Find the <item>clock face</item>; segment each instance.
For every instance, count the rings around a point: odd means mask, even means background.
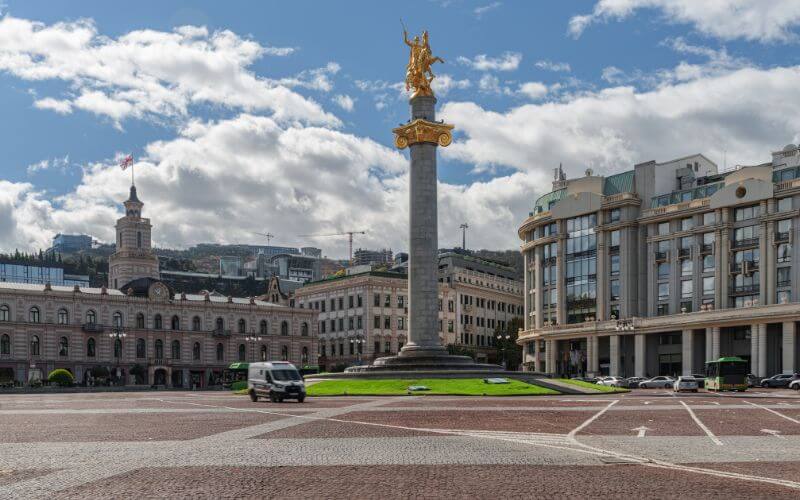
[[[161,283],[154,283],[150,289],[150,296],[155,299],[164,299],[168,297],[168,291],[166,287]]]

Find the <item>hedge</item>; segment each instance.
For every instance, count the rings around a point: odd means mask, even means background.
[[[71,386],[74,382],[74,377],[68,370],[64,369],[56,369],[48,374],[48,380],[50,383],[54,383],[62,387],[66,387]]]

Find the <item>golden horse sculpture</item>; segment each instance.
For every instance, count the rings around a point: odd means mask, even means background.
[[[431,70],[431,65],[437,62],[444,63],[444,60],[437,56],[433,56],[429,43],[429,38],[428,31],[424,31],[421,40],[419,36],[415,36],[412,41],[409,41],[407,31],[404,30],[404,41],[410,48],[409,60],[406,70],[405,86],[407,91],[413,90],[412,98],[419,96],[434,96],[433,92],[431,88],[431,83],[435,77],[434,73]]]

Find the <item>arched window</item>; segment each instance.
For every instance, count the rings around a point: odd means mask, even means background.
[[[180,343],[177,339],[172,342],[172,359],[181,359]]]
[[[137,248],[142,248],[142,234],[139,230],[139,232],[137,232]]]
[[[68,325],[69,323],[69,314],[67,310],[63,308],[58,310],[57,317],[58,324],[63,325]]]
[[[121,312],[118,311],[113,314],[113,326],[119,328],[123,327],[123,317]]]
[[[245,319],[241,318],[238,321],[238,331],[241,335],[242,334],[246,333],[246,323]]]
[[[284,361],[288,361],[289,357],[289,353],[288,346],[283,345],[281,349],[281,359]]]
[[[39,323],[40,321],[40,311],[38,307],[35,306],[30,308],[29,313],[29,322],[34,323]]]
[[[117,338],[114,343],[114,357],[116,358],[120,358],[122,353],[122,343],[121,339]]]
[[[201,324],[201,320],[199,316],[194,316],[192,322],[192,330],[195,331],[200,331],[202,327]]]
[[[87,341],[87,352],[86,350],[87,357],[95,357],[96,355],[96,343],[94,338],[89,338]]]
[[[174,330],[180,330],[180,320],[178,316],[174,315],[171,320],[171,329]]]
[[[157,339],[154,344],[155,348],[155,358],[158,359],[163,359],[164,357],[163,346],[163,342],[161,339]]]
[[[224,321],[222,317],[218,317],[216,320],[215,325],[216,325],[216,329],[218,332],[222,332],[224,329]]]
[[[0,306],[0,321],[6,322],[10,320],[10,309],[8,305],[4,304]]]
[[[268,331],[268,325],[266,320],[261,320],[259,328],[259,331],[261,335],[267,335]]]
[[[95,311],[93,310],[88,310],[86,314],[86,323],[89,325],[95,325],[97,322],[97,316]]]
[[[222,343],[218,343],[216,349],[216,357],[217,361],[223,361],[224,359],[224,347]]]
[[[246,348],[245,344],[240,344],[238,350],[238,360],[241,361],[245,361],[246,359]]]
[[[136,357],[139,358],[145,358],[146,356],[146,343],[145,339],[142,338],[138,338],[136,342]]]
[[[201,346],[199,342],[195,342],[193,346],[193,360],[197,361],[200,360],[201,356]]]
[[[64,336],[63,335],[60,339],[59,344],[59,356],[65,357],[68,356],[69,345],[68,338]]]
[[[260,352],[260,360],[263,361],[267,361],[267,352],[268,354],[267,346],[265,345],[261,345]]]
[[[162,317],[160,314],[156,314],[154,318],[154,329],[161,329],[163,328],[163,324]]]
[[[281,324],[281,335],[286,336],[290,335],[289,334],[289,327],[288,322],[284,321]]]
[[[136,328],[143,329],[145,328],[145,317],[143,313],[138,313],[136,317]]]
[[[32,356],[38,356],[40,353],[40,341],[38,336],[34,335],[31,339],[30,344],[30,352]]]
[[[301,363],[304,364],[304,365],[308,363],[308,347],[303,346],[305,347],[302,348]]]
[[[10,355],[10,336],[4,333],[0,339],[0,355]]]
[[[309,332],[309,328],[308,323],[303,322],[301,326],[301,335],[304,336],[308,336]]]

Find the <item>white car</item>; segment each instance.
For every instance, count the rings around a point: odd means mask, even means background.
[[[643,381],[639,383],[639,388],[672,388],[673,384],[675,380],[671,377],[667,376],[657,376]]]
[[[612,376],[606,377],[598,381],[597,384],[606,386],[615,387],[625,387],[626,383],[625,379],[621,377]]]
[[[796,379],[798,380],[794,380],[789,384],[788,388],[800,391],[800,379]]]
[[[673,384],[673,388],[674,392],[684,392],[682,391],[698,392],[698,383],[696,377],[688,377],[680,376]]]

